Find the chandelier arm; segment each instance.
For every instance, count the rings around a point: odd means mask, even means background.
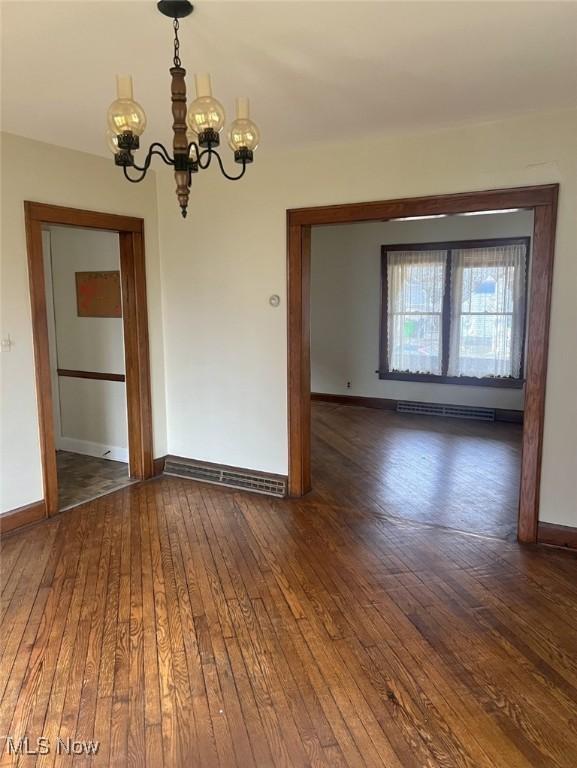
[[[123,166],[123,172],[126,179],[132,183],[138,183],[142,181],[145,177],[148,169],[148,165],[144,168],[137,168],[136,166],[132,166],[137,170],[141,172],[139,178],[131,178],[128,173],[128,169],[127,166]]]
[[[173,162],[164,147],[155,141],[150,147],[147,153],[144,164],[142,167],[133,163],[132,166],[136,171],[142,172],[141,180],[149,169],[153,156],[156,155],[160,156],[165,163],[169,165],[173,165]],[[158,151],[155,147],[161,147],[162,152]]]
[[[149,149],[149,155],[155,155],[160,156],[164,163],[170,166],[174,166],[174,160],[170,155],[167,149],[162,144],[158,142],[154,142]]]
[[[152,159],[152,150],[153,149],[149,148],[145,160],[144,165],[141,167],[133,163],[132,167],[136,170],[143,172],[142,179],[144,176],[148,170]]]
[[[242,164],[242,168],[238,175],[234,176],[227,173],[224,167],[224,165],[219,153],[217,151],[211,150],[211,154],[213,154],[216,156],[222,175],[227,179],[233,181],[241,179],[244,175],[246,170],[246,161],[243,160]]]
[[[212,159],[212,155],[218,153],[210,147],[206,149],[199,153],[198,162],[199,168],[203,170],[209,167]],[[206,162],[203,163],[203,158],[206,157]]]

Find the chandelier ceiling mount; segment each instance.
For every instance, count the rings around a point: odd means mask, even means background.
[[[161,13],[170,18],[184,18],[190,15],[194,11],[194,6],[187,0],[160,0],[157,4],[157,8]]]

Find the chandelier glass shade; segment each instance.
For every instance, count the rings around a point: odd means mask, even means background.
[[[191,14],[194,6],[187,0],[162,0],[156,4],[161,13],[173,19],[174,37],[173,65],[170,69],[173,128],[172,155],[159,141],[151,144],[142,165],[136,165],[134,152],[140,148],[140,138],[146,127],[146,115],[140,104],[134,100],[132,78],[128,76],[117,76],[117,97],[109,107],[107,115],[107,144],[114,156],[116,165],[122,168],[126,180],[136,183],[143,181],[155,155],[174,170],[177,197],[182,216],[186,217],[193,174],[208,168],[214,159],[224,177],[230,180],[238,180],[244,175],[247,165],[253,162],[253,154],[260,140],[258,128],[250,118],[248,98],[243,97],[236,100],[236,119],[232,121],[228,131],[228,143],[234,154],[234,161],[241,166],[236,176],[227,173],[217,148],[220,144],[220,136],[225,124],[225,112],[221,103],[213,96],[210,75],[195,75],[196,98],[187,106],[186,73],[180,61],[179,19]]]

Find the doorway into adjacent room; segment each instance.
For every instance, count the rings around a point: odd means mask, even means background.
[[[50,515],[153,475],[151,410],[143,223],[141,219],[33,203],[25,203],[34,346],[46,514]]]
[[[516,537],[524,395],[528,276],[531,268],[532,210],[414,217],[311,228],[311,316],[312,480],[327,492],[356,504],[370,502],[386,516],[510,540]]]
[[[359,511],[504,538],[532,544],[545,536],[539,525],[539,501],[549,326],[558,184],[288,210],[288,318],[289,493],[298,497],[312,490],[320,497],[348,500]]]
[[[53,408],[53,416],[60,511],[131,483],[128,468],[128,431],[121,287],[119,233],[73,227],[45,226],[42,234]]]

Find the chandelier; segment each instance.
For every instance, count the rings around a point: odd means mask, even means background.
[[[174,48],[173,65],[170,69],[173,128],[173,155],[159,142],[152,142],[141,167],[135,163],[134,152],[139,149],[141,136],[146,126],[146,116],[144,110],[133,98],[132,78],[128,76],[117,76],[117,98],[108,109],[108,144],[114,155],[116,165],[122,168],[127,181],[138,183],[144,179],[154,156],[158,156],[166,164],[174,168],[176,192],[182,215],[186,218],[192,175],[208,168],[214,158],[225,178],[232,181],[238,180],[244,175],[247,165],[253,162],[253,153],[259,143],[259,131],[249,115],[249,103],[246,97],[236,99],[236,119],[231,123],[228,133],[228,142],[234,153],[234,161],[241,166],[236,176],[227,173],[217,148],[220,143],[220,133],[224,128],[225,112],[220,102],[213,97],[209,75],[195,75],[196,97],[187,110],[186,71],[181,65],[179,54],[180,44],[178,35],[179,19],[191,14],[194,6],[187,0],[162,0],[156,4],[159,11],[173,20],[174,36]]]

